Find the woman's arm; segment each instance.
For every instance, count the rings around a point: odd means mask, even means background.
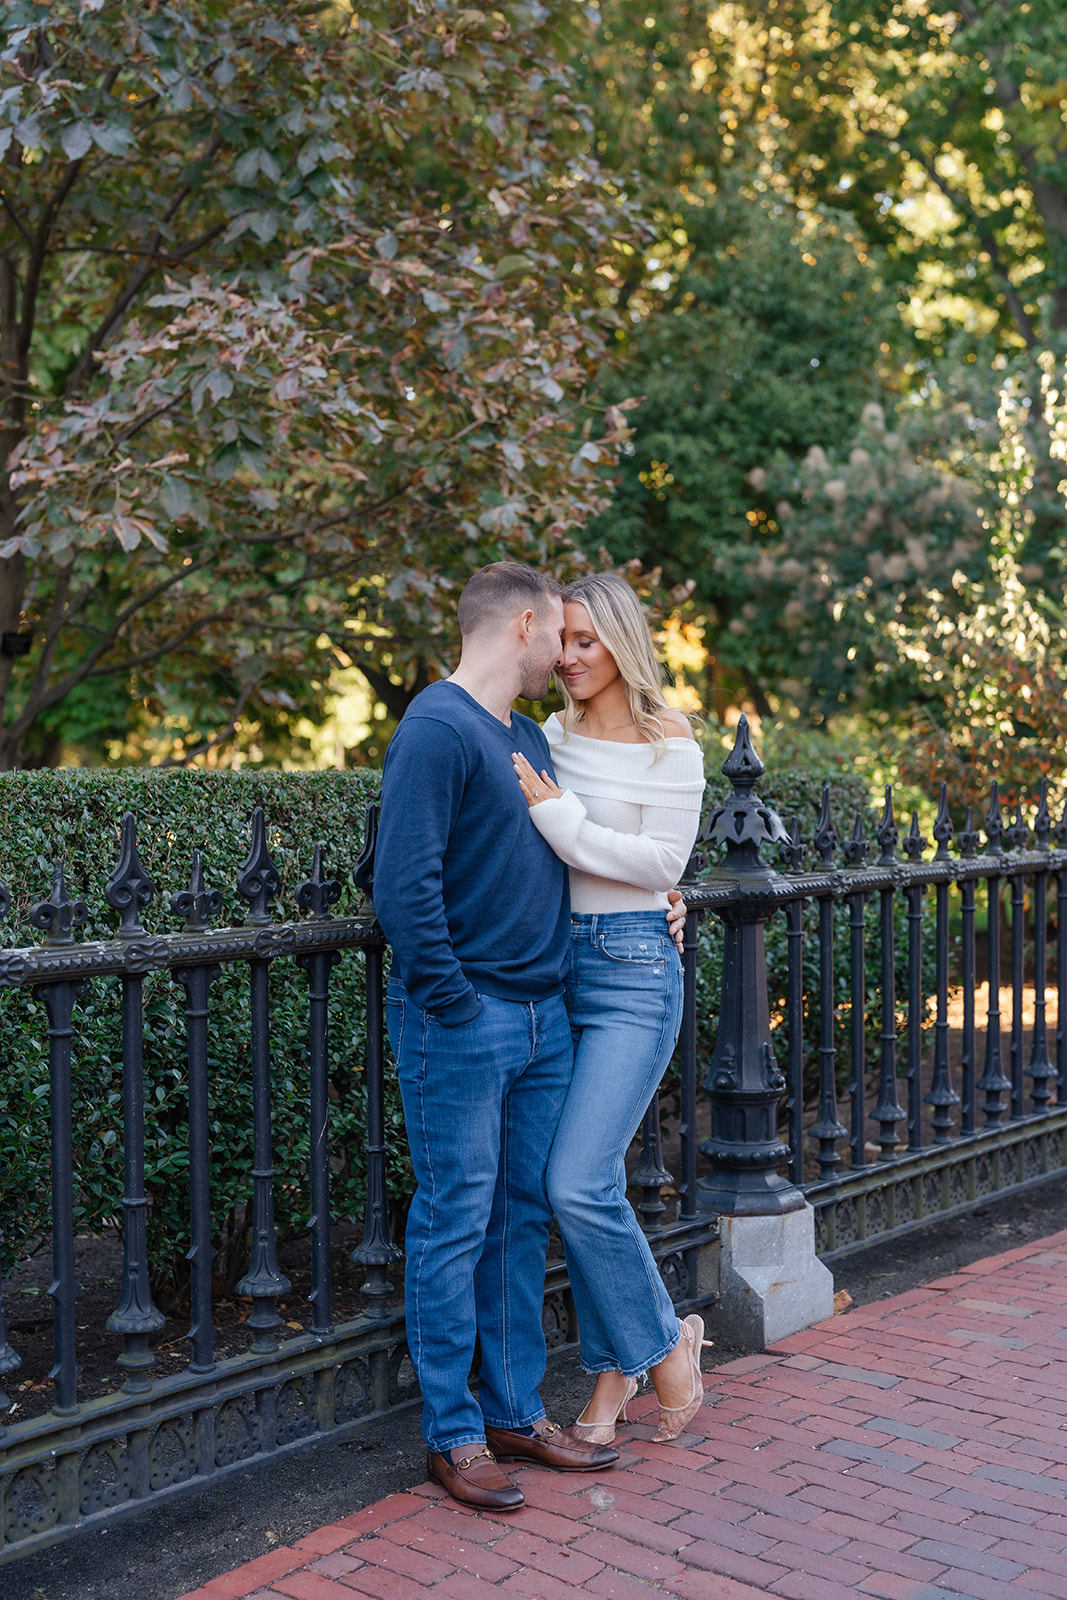
[[[581,801],[570,790],[530,808],[533,822],[555,853],[568,865],[594,876],[627,884],[649,891],[663,892],[675,887],[687,863],[699,826],[699,808],[642,806],[640,833],[621,832],[591,822]]]
[[[571,791],[562,791],[544,770],[539,776],[521,753],[512,756],[519,782],[530,808],[532,821],[553,850],[567,865],[590,874],[657,893],[675,888],[689,858],[699,824],[699,799],[691,806],[642,805],[640,832],[623,832],[590,822],[581,800]]]
[[[551,820],[548,827],[539,826],[533,806],[539,806],[543,823],[546,814],[556,810],[555,806],[544,806],[550,800],[570,800],[581,807],[582,818],[585,818],[585,809],[575,795],[568,794],[543,770],[538,775],[524,755],[514,752],[512,756],[518,780],[537,830],[553,848],[563,862],[567,857],[557,847],[550,836]],[[701,813],[697,804],[696,819],[693,823],[693,834],[680,866],[667,887],[667,897],[670,903],[667,907],[667,930],[680,951],[685,937],[685,923],[688,907],[675,886],[692,850]],[[641,834],[619,834],[613,829],[600,829],[601,834],[606,835],[613,840],[639,840],[645,829],[645,817],[641,812]],[[568,861],[568,866],[575,866],[582,870],[594,870],[578,861]],[[664,856],[664,867],[670,852],[670,841]],[[585,820],[585,830],[596,826]],[[678,807],[678,814],[689,814],[683,811]],[[624,882],[633,882],[632,878],[625,878]],[[685,829],[681,829],[681,835],[685,835]]]

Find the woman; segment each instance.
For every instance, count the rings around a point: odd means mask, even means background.
[[[626,1194],[625,1153],[672,1055],[682,1019],[681,963],[663,918],[668,896],[684,869],[697,833],[704,782],[701,755],[685,716],[667,706],[651,633],[639,601],[626,583],[610,573],[580,579],[564,592],[565,627],[559,677],[566,707],[544,725],[562,788],[516,753],[514,765],[536,828],[570,869],[572,937],[565,996],[575,1044],[575,1070],[548,1165],[548,1193],[559,1222],[580,1328],[582,1366],[598,1378],[593,1395],[574,1429],[586,1441],[609,1443],[642,1374],[649,1372],[660,1402],[659,1442],[677,1437],[704,1398],[699,1363],[704,1323],[696,1314],[679,1323]]]

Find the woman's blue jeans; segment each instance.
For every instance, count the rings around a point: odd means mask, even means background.
[[[387,994],[387,1023],[401,1088],[408,1141],[418,1186],[409,1211],[406,1235],[406,1310],[408,1347],[424,1399],[424,1435],[432,1452],[484,1441],[486,1424],[509,1430],[526,1428],[546,1414],[537,1390],[544,1373],[546,1349],[542,1326],[545,1263],[551,1216],[545,1185],[545,1165],[571,1076],[572,1042],[562,995],[537,1003],[510,1002],[484,995],[481,1016],[454,1028],[444,1028],[412,1000],[398,980],[390,978]],[[468,1388],[476,1337],[481,1347],[479,1403]]]
[[[682,975],[680,959],[660,911],[572,915],[570,964],[566,980],[566,1002],[574,1043],[574,1070],[548,1164],[548,1195],[559,1222],[580,1329],[582,1367],[590,1373],[619,1370],[630,1377],[645,1372],[666,1356],[679,1338],[678,1320],[643,1233],[626,1196],[625,1153],[673,1053],[681,1023]]]

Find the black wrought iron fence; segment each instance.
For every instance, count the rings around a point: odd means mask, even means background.
[[[335,915],[342,885],[326,875],[318,845],[309,877],[295,890],[301,921],[275,921],[271,907],[281,881],[268,851],[263,812],[257,808],[251,822],[251,848],[236,883],[247,909],[241,926],[212,928],[222,903],[195,851],[188,886],[168,899],[183,928],[174,934],[150,935],[140,919],[156,892],[140,860],[133,815],[122,822],[120,857],[106,884],[105,898],[118,916],[117,935],[107,940],[78,940],[86,906],[70,898],[61,863],[55,869],[51,894],[29,911],[43,943],[0,952],[0,989],[31,991],[47,1011],[52,1281],[52,1406],[42,1415],[19,1418],[11,1397],[0,1392],[0,1562],[99,1520],[168,1496],[254,1460],[329,1436],[341,1438],[418,1397],[405,1345],[402,1297],[389,1271],[402,1255],[391,1237],[387,1200],[384,1095],[383,965],[387,952],[371,908],[353,916]],[[88,1175],[76,1169],[71,1067],[78,1048],[78,1003],[87,981],[102,977],[120,985],[122,1009],[122,1264],[116,1303],[107,1320],[121,1387],[80,1382],[76,1237],[77,1193]],[[165,1321],[153,1298],[146,1220],[143,1030],[145,980],[165,972],[184,992],[189,1237],[173,1244],[189,1253],[188,1361],[183,1370],[160,1375],[152,1343]],[[249,1262],[235,1290],[248,1308],[244,1351],[218,1354],[212,1196],[212,992],[226,966],[246,967],[253,1112]],[[308,988],[307,1091],[311,1325],[294,1336],[278,1307],[293,1287],[279,1266],[272,1117],[271,966],[281,957],[294,957]],[[365,969],[366,1202],[361,1240],[351,1257],[364,1270],[359,1313],[337,1322],[332,1304],[337,1255],[332,1244],[328,1010],[331,973],[341,959],[362,959]],[[714,1223],[697,1211],[695,1111],[681,1134],[684,1188],[675,1218],[667,1220],[658,1122],[647,1118],[641,1169],[645,1218],[664,1277],[680,1310],[706,1304],[714,1294],[700,1282],[697,1257],[714,1236]],[[575,1339],[575,1321],[563,1261],[549,1263],[544,1317],[551,1346]],[[15,1336],[8,1338],[0,1280],[0,1383],[16,1394],[23,1367]],[[353,876],[366,888],[373,827]],[[696,1103],[695,1046],[683,1096],[691,1109]],[[8,897],[0,886],[0,916],[9,913]],[[686,1026],[693,1033],[692,984]]]
[[[341,886],[325,874],[320,850],[296,895],[300,919],[275,921],[270,906],[280,887],[257,810],[248,857],[236,880],[248,910],[241,926],[212,928],[221,905],[195,852],[188,887],[169,896],[181,932],[149,935],[140,920],[155,890],[140,861],[133,817],[123,820],[120,858],[105,888],[120,925],[113,939],[77,940],[85,908],[70,898],[58,865],[50,897],[30,910],[42,944],[0,952],[0,990],[29,990],[45,1005],[48,1027],[53,1334],[52,1407],[21,1421],[0,1397],[0,1561],[264,1457],[326,1437],[344,1437],[417,1397],[406,1353],[387,1203],[382,988],[385,947],[371,910],[337,915]],[[829,1260],[993,1196],[1032,1185],[1067,1167],[1067,818],[1052,827],[1043,789],[1030,829],[1020,813],[1005,830],[995,789],[982,848],[969,814],[956,842],[943,792],[930,860],[914,817],[901,860],[890,795],[872,844],[862,815],[840,852],[828,795],[809,847],[755,795],[762,770],[743,721],[725,770],[735,792],[710,818],[703,845],[726,858],[687,883],[684,1020],[677,1058],[677,1172],[665,1169],[658,1104],[649,1109],[633,1181],[642,1192],[637,1209],[679,1310],[713,1302],[716,1214],[763,1214],[812,1202],[822,1254]],[[117,1340],[121,1388],[88,1394],[79,1379],[76,1187],[71,1088],[81,988],[93,977],[114,980],[122,991],[122,1274],[108,1328]],[[188,1360],[182,1371],[158,1372],[152,1343],[163,1319],[153,1300],[146,1228],[142,1039],[145,978],[158,971],[183,989],[189,1209],[189,1303]],[[211,1191],[212,1005],[222,968],[245,967],[253,1105],[249,1266],[236,1289],[249,1309],[240,1353],[218,1353]],[[270,970],[279,957],[295,957],[308,988],[307,1073],[310,1325],[294,1334],[278,1308],[292,1288],[280,1265],[274,1215]],[[365,965],[366,1209],[354,1258],[364,1272],[359,1313],[336,1320],[332,1298],[338,1263],[332,1232],[328,1009],[331,974],[342,959]],[[577,1333],[562,1259],[549,1262],[544,1318],[551,1345],[566,1345]],[[769,991],[763,927],[782,911],[788,952],[781,984]],[[0,1283],[0,1383],[19,1383],[19,1341],[6,1335]],[[698,984],[699,946],[718,939],[719,994]],[[714,1047],[698,1097],[698,1023],[715,1018]],[[1007,915],[1008,1018],[1002,1008],[1003,914]],[[1048,1021],[1045,978],[1054,965],[1055,1028]],[[700,1142],[702,1107],[710,1107],[710,1133]],[[780,872],[760,852],[777,847]],[[366,886],[367,852],[355,875]],[[698,1145],[710,1167],[699,1176]]]
[[[1054,826],[1043,779],[1029,822],[1021,805],[1006,825],[995,782],[981,835],[969,807],[955,835],[945,784],[941,785],[931,860],[914,812],[902,845],[889,788],[873,839],[862,812],[842,845],[832,815],[829,789],[809,845],[761,805],[751,789],[763,772],[742,719],[736,747],[723,769],[734,781],[735,795],[713,815],[704,843],[725,848],[726,860],[686,893],[693,908],[730,923],[761,928],[781,911],[789,950],[781,992],[768,995],[764,954],[723,964],[720,1027],[704,1081],[712,1100],[711,1135],[701,1146],[715,1170],[701,1182],[706,1203],[737,1211],[737,1193],[771,1190],[786,1176],[815,1208],[817,1248],[827,1262],[1011,1190],[1034,1184],[1067,1168],[1067,810]],[[737,1130],[736,1106],[773,1091],[783,1140],[769,1120]],[[769,871],[759,851],[775,844],[782,871]],[[743,1018],[735,1037],[723,1035],[731,1011]],[[836,934],[847,918],[847,955]],[[924,912],[924,897],[933,894],[933,916]],[[1047,1019],[1051,992],[1055,1011],[1054,1029]]]

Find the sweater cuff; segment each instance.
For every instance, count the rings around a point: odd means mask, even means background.
[[[582,823],[586,820],[587,814],[585,806],[575,793],[568,789],[559,796],[548,798],[531,808],[530,815],[535,826],[551,846],[557,840],[562,842],[575,836]]]
[[[456,1027],[475,1020],[484,1009],[482,999],[472,987],[467,993],[456,1000],[434,1010],[429,1014],[442,1026],[448,1028]]]

